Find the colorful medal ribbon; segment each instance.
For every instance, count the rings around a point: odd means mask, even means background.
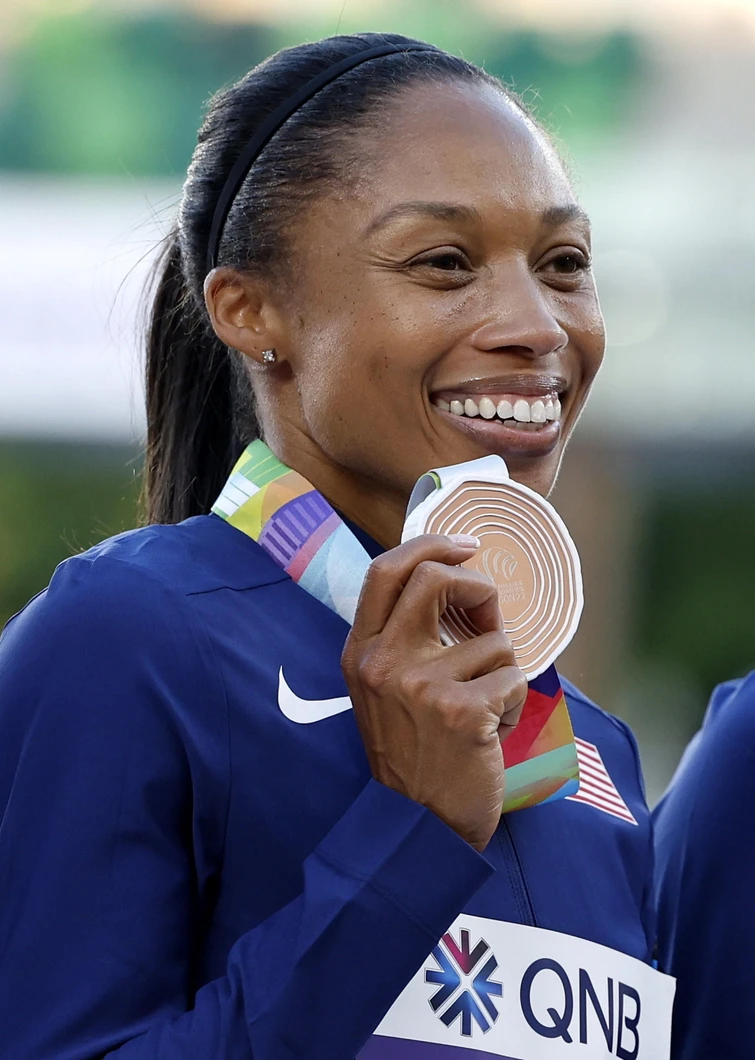
[[[272,559],[300,586],[351,625],[371,557],[331,505],[303,476],[282,464],[261,440],[254,440],[242,454],[211,511],[259,543]],[[529,692],[519,724],[503,745],[506,783],[503,813],[575,794],[578,788],[578,765],[572,730],[564,695],[554,665],[529,682]]]

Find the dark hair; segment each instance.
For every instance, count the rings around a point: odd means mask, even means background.
[[[211,100],[185,182],[176,226],[168,237],[160,260],[146,343],[147,439],[144,499],[148,522],[174,522],[209,511],[241,449],[259,434],[250,381],[240,355],[224,346],[212,330],[202,296],[210,228],[217,200],[234,163],[259,126],[290,95],[323,70],[347,56],[379,44],[414,45],[420,43],[398,35],[366,33],[332,38],[279,51]],[[458,57],[434,49],[391,53],[349,70],[303,105],[272,138],[252,166],[228,214],[217,254],[218,265],[282,276],[292,264],[286,254],[286,236],[297,213],[311,197],[358,171],[359,157],[353,133],[369,123],[372,129],[384,106],[404,88],[415,83],[462,81],[494,85],[521,106],[497,79]]]

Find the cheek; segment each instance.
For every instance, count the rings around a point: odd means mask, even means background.
[[[591,346],[591,354],[598,366],[602,360],[604,353],[606,340],[605,325],[596,287],[593,287],[589,304],[588,325],[587,330]]]
[[[582,378],[584,387],[589,386],[601,366],[605,350],[605,328],[596,293],[591,292],[581,301],[570,307],[566,327],[579,358]]]
[[[315,414],[320,424],[327,413],[350,419],[368,416],[397,417],[416,407],[426,373],[442,353],[447,341],[449,325],[427,299],[401,297],[400,285],[387,282],[353,288],[348,296],[340,295],[327,314],[319,310],[317,325],[302,335],[298,373],[302,407],[309,422]]]
[[[400,342],[400,334],[391,329],[390,322],[379,313],[344,313],[317,332],[316,338],[310,337],[297,374],[300,404],[304,420],[314,439],[330,450],[347,440],[358,445],[359,440],[372,441],[389,421],[401,419],[416,399],[418,366],[410,361]]]

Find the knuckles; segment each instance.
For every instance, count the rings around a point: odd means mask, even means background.
[[[418,583],[422,587],[431,590],[447,582],[456,570],[431,560],[423,560],[417,564],[412,575],[412,580]]]
[[[361,658],[356,668],[356,677],[361,687],[367,692],[376,696],[383,693],[388,682],[391,668],[386,658],[377,653],[370,653]]]
[[[404,705],[407,712],[427,718],[435,714],[436,722],[449,731],[468,731],[485,712],[485,704],[470,702],[469,696],[464,694],[463,687],[457,681],[439,680],[432,664],[400,666],[390,653],[374,649],[352,659],[345,650],[342,665],[348,683],[354,683],[367,697],[379,700],[388,697]]]
[[[516,667],[516,660],[511,642],[506,633],[503,629],[498,629],[482,635],[484,637],[491,654],[491,661],[496,668],[511,667]]]
[[[445,728],[449,731],[455,733],[466,733],[472,730],[476,731],[480,728],[479,722],[484,713],[480,708],[456,696],[450,701],[440,704],[440,710]]]
[[[396,670],[396,665],[391,653],[376,645],[371,647],[357,646],[349,637],[343,652],[341,662],[343,672],[349,685],[355,683],[364,692],[377,697],[385,694],[387,688],[391,683]]]
[[[384,651],[373,651],[360,658],[356,668],[356,676],[361,688],[369,694],[379,697],[389,694],[412,708],[420,710],[435,699],[435,682],[430,671],[424,666],[400,666],[392,655]]]
[[[523,707],[528,693],[529,686],[526,678],[523,672],[517,667],[510,668],[513,672],[508,683],[508,689],[505,695],[505,708],[504,713],[508,715],[513,712],[521,713]]]
[[[405,702],[418,709],[431,708],[439,701],[439,691],[437,678],[433,676],[432,670],[427,667],[407,667],[397,679],[398,691]]]
[[[363,586],[363,591],[368,588],[377,581],[383,581],[386,577],[397,578],[398,573],[396,561],[392,550],[383,553],[372,559],[367,570]]]

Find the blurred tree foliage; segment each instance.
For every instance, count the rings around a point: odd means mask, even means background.
[[[0,96],[0,164],[6,169],[95,174],[182,174],[193,149],[202,106],[213,92],[240,76],[278,47],[334,32],[335,26],[321,24],[274,27],[247,23],[231,24],[204,21],[180,12],[115,17],[89,10],[84,14],[41,19],[5,59],[3,92]],[[534,103],[540,116],[571,146],[611,134],[628,106],[643,66],[641,49],[635,37],[619,33],[587,39],[545,37],[487,22],[479,11],[471,20],[460,3],[416,0],[396,20],[396,29],[442,45],[486,66]]]
[[[4,91],[0,106],[0,160],[6,169],[95,174],[181,174],[193,150],[202,107],[210,94],[243,74],[278,46],[270,30],[256,25],[226,25],[178,15],[115,18],[89,11],[82,15],[41,20],[7,60]]]
[[[139,485],[137,455],[120,447],[3,441],[0,445],[0,627],[34,595],[46,586],[56,565],[69,556],[82,551],[101,540],[136,525]]]
[[[487,44],[485,66],[515,88],[550,130],[569,145],[575,147],[598,140],[605,142],[612,132],[622,127],[643,69],[643,59],[637,39],[628,32],[617,32],[608,35],[587,39],[579,37],[547,37],[530,32],[512,36],[498,35]]]
[[[643,544],[637,569],[641,580],[637,597],[638,609],[635,621],[635,650],[647,658],[693,673],[701,688],[709,690],[718,682],[746,673],[755,666],[755,609],[752,602],[755,573],[755,495],[738,484],[716,484],[715,492],[706,490],[699,480],[693,486],[681,489],[669,485],[653,493],[643,523]]]
[[[620,30],[602,33],[588,31],[548,34],[505,24],[500,17],[491,20],[484,10],[458,0],[412,0],[409,4],[386,1],[383,11],[366,16],[361,10],[352,11],[347,1],[338,24],[341,33],[361,30],[391,30],[433,43],[484,67],[520,93],[549,128],[572,148],[603,141],[621,128],[646,67],[643,44],[634,34]],[[281,27],[285,45],[326,36],[337,31],[334,23],[315,14],[308,21],[299,19],[295,27]]]

